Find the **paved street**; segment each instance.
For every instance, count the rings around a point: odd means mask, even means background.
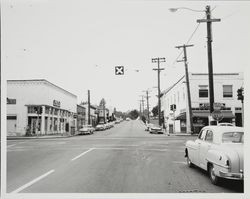
[[[206,173],[198,168],[188,168],[185,163],[184,152],[184,144],[186,140],[196,138],[189,136],[173,136],[150,134],[144,130],[144,126],[141,121],[135,120],[131,121],[125,121],[106,131],[97,131],[92,135],[78,136],[66,138],[49,139],[9,140],[7,148],[7,193],[22,193],[171,193],[194,192],[218,193],[225,192],[243,192],[243,183],[232,181],[223,181],[220,186],[212,185]]]

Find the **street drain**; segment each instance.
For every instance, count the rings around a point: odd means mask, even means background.
[[[182,193],[203,193],[207,192],[203,190],[198,190],[194,189],[196,190],[180,190],[177,192]]]

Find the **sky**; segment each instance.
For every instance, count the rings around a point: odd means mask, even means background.
[[[151,69],[158,67],[156,63],[152,63],[151,58],[165,57],[166,61],[159,66],[165,69],[161,74],[161,90],[166,89],[176,82],[184,75],[184,62],[176,62],[177,58],[182,59],[181,51],[174,47],[185,44],[191,44],[195,46],[187,49],[188,66],[190,72],[199,72],[208,73],[207,54],[206,23],[197,24],[196,20],[204,18],[206,4],[211,6],[213,18],[220,18],[221,22],[212,23],[213,41],[212,45],[213,51],[213,72],[244,72],[250,64],[249,57],[250,45],[250,29],[249,24],[250,12],[250,1],[204,1],[124,0],[89,1],[75,0],[3,0],[1,6],[2,24],[2,76],[3,80],[12,79],[45,79],[78,96],[78,102],[87,101],[87,90],[91,90],[91,102],[98,105],[103,97],[106,101],[108,106],[116,107],[117,110],[124,111],[135,109],[139,109],[139,101],[145,90],[150,89],[150,108],[157,104],[157,73]],[[125,74],[119,76],[115,75],[115,66],[124,66]],[[168,8],[177,8],[183,8],[171,13]],[[194,12],[184,7],[202,11]]]

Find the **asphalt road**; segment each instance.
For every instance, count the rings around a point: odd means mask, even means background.
[[[96,132],[92,135],[78,136],[66,138],[48,139],[16,140],[9,140],[7,148],[7,192],[10,193],[184,193],[188,192],[207,193],[220,193],[243,192],[243,182],[231,181],[223,180],[220,186],[212,185],[206,173],[198,168],[187,168],[184,156],[184,144],[186,140],[196,138],[188,136],[173,136],[150,134],[144,130],[144,126],[141,121],[125,121],[108,130]]]

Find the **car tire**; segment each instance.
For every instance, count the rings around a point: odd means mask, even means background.
[[[186,159],[188,167],[192,168],[194,165],[191,161],[188,155],[187,155]]]
[[[208,169],[209,177],[211,181],[212,184],[217,185],[219,182],[219,177],[215,175],[214,170],[214,168],[213,164],[209,164]]]

